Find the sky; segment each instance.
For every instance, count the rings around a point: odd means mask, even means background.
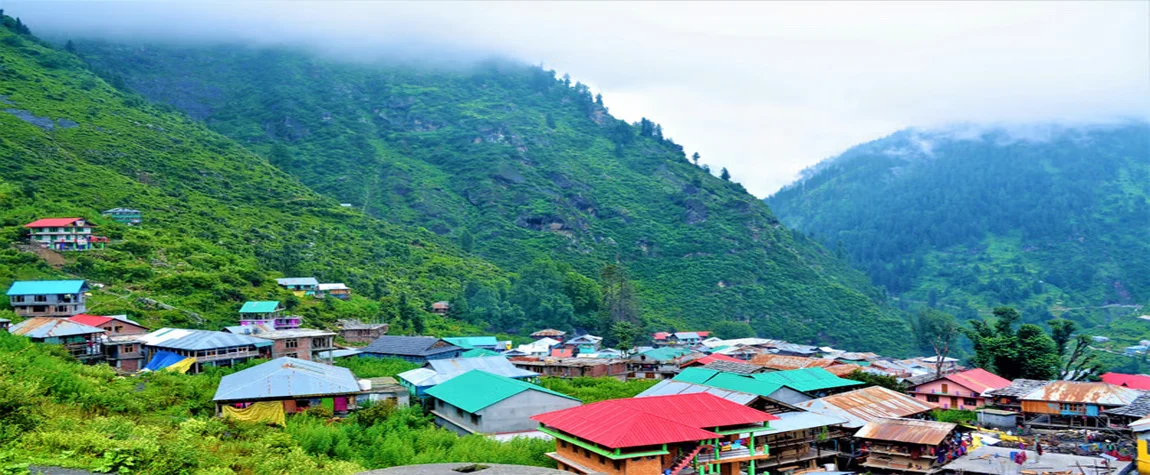
[[[394,56],[448,66],[499,55],[563,72],[601,92],[612,114],[629,121],[650,117],[690,154],[697,151],[716,173],[724,167],[753,194],[764,197],[794,180],[801,170],[857,144],[877,139],[907,127],[941,127],[956,123],[1003,124],[1036,122],[1093,123],[1125,118],[1150,119],[1150,1],[814,2],[507,2],[239,1],[229,2],[0,0],[0,7],[29,24],[36,33],[70,37],[186,41],[239,41],[273,45],[300,45],[349,60]]]

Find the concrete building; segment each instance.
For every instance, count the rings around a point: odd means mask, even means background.
[[[266,325],[229,326],[225,330],[234,334],[251,336],[272,341],[271,358],[288,357],[311,361],[324,361],[330,363],[331,359],[331,353],[335,348],[334,343],[335,333],[322,330],[301,328],[278,330]]]
[[[17,315],[25,318],[40,317],[53,317],[66,318],[86,312],[86,294],[90,289],[85,280],[48,280],[46,281],[15,281],[7,291],[11,306]]]
[[[534,372],[544,376],[564,378],[595,377],[611,377],[622,380],[626,380],[627,372],[627,362],[622,360],[590,358],[544,358],[516,357],[511,359],[511,363],[518,368]]]
[[[578,399],[526,382],[478,370],[472,370],[426,390],[430,398],[428,403],[437,425],[464,435],[475,433],[491,434],[510,433],[534,431],[539,425],[530,417],[543,413],[571,408],[583,404]]]
[[[946,374],[941,377],[929,377],[911,386],[908,392],[918,399],[940,405],[944,409],[973,410],[988,404],[988,398],[983,396],[986,391],[1004,388],[1010,385],[1010,381],[979,368],[956,373]]]
[[[251,325],[268,325],[280,330],[299,328],[302,324],[302,317],[289,315],[283,315],[283,308],[278,301],[249,301],[244,303],[239,312],[240,316],[239,324],[242,326]]]
[[[458,358],[464,349],[436,337],[418,336],[388,336],[379,337],[366,347],[362,348],[356,357],[390,357],[418,363],[425,363],[430,360]]]
[[[314,295],[318,289],[319,283],[317,279],[313,277],[291,277],[287,278],[277,278],[276,280],[278,285],[294,292],[300,292],[306,295]]]
[[[143,345],[144,359],[148,361],[150,367],[152,361],[170,361],[172,356],[191,357],[197,359],[188,372],[193,374],[200,373],[205,366],[231,366],[254,359],[270,357],[272,341],[244,335],[239,335],[223,332],[200,330],[164,328],[137,337]]]
[[[29,223],[24,226],[29,232],[29,239],[32,244],[37,244],[43,247],[58,251],[84,251],[103,248],[108,241],[106,237],[98,236],[93,233],[95,226],[87,222],[82,218],[46,218]]]
[[[72,321],[103,329],[106,333],[103,341],[104,359],[111,366],[121,372],[130,373],[140,370],[143,366],[143,354],[139,339],[135,336],[147,333],[148,329],[136,322],[128,319],[126,315],[100,316],[82,314],[68,318]]]
[[[54,344],[59,344],[70,354],[78,360],[88,363],[97,362],[103,359],[103,345],[105,330],[60,318],[44,317],[33,317],[11,326],[8,330],[10,334],[27,337],[35,343]]]
[[[384,323],[364,323],[358,320],[347,319],[337,321],[339,335],[344,341],[356,343],[369,343],[374,341],[380,337],[386,335],[388,330],[388,324]]]

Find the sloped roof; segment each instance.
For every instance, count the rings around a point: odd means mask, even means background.
[[[279,308],[279,301],[249,301],[244,303],[240,310],[240,313],[269,313],[277,311]]]
[[[980,368],[977,368],[961,372],[945,375],[944,378],[970,389],[980,394],[992,389],[997,389],[1004,388],[1010,385],[1011,381]]]
[[[652,336],[653,340],[665,340],[670,336],[670,332],[655,332]]]
[[[718,388],[742,392],[767,397],[781,389],[783,385],[778,383],[758,380],[752,377],[739,374],[720,372],[704,368],[693,367],[682,370],[673,380],[678,381],[704,385]]]
[[[860,385],[864,383],[839,377],[822,368],[818,367],[753,374],[753,378],[758,380],[781,384],[796,390],[805,392]]]
[[[283,399],[297,397],[359,393],[360,389],[354,376],[349,369],[290,357],[281,357],[248,369],[222,377],[213,401],[230,401],[275,398]]]
[[[635,360],[639,357],[644,357],[648,360],[657,362],[662,361],[670,361],[683,356],[693,353],[693,351],[685,348],[661,347],[642,352],[635,355]]]
[[[749,425],[778,419],[774,416],[707,393],[693,393],[662,396],[608,400],[573,408],[537,415],[531,418],[548,426],[609,448],[621,448],[703,440],[718,437],[715,433],[705,429],[727,426]]]
[[[472,358],[490,356],[501,356],[498,352],[483,348],[473,348],[464,352],[459,356],[462,358]]]
[[[465,349],[471,349],[480,346],[496,346],[498,342],[494,336],[471,336],[469,337],[444,337],[443,340]]]
[[[933,446],[939,445],[957,428],[957,424],[951,423],[921,420],[886,418],[872,420],[865,425],[855,434],[855,438],[875,440],[890,441]]]
[[[796,405],[811,412],[848,419],[847,428],[861,427],[870,421],[882,418],[899,418],[923,413],[938,408],[937,405],[916,399],[907,395],[878,386],[873,386],[808,401],[801,402]]]
[[[460,351],[461,348],[446,342],[436,348],[436,344],[442,342],[440,338],[424,336],[400,336],[386,335],[378,338],[370,344],[362,349],[362,353],[370,353],[390,355],[425,356],[454,351]]]
[[[102,329],[66,319],[49,317],[34,317],[23,321],[8,328],[9,333],[16,335],[39,339],[55,337],[62,337],[93,334],[106,332]]]
[[[1144,432],[1150,430],[1150,417],[1145,417],[1133,422],[1128,426],[1135,432]]]
[[[127,208],[121,207],[116,207],[118,208],[114,208],[103,211],[103,213],[126,212],[139,213],[140,211],[136,209]]]
[[[317,290],[323,291],[340,290],[351,290],[343,283],[321,283],[317,285]]]
[[[1018,397],[1024,396],[1052,382],[1053,381],[1023,379],[1012,380],[1011,384],[1005,387],[986,391],[985,394],[991,396]]]
[[[479,370],[472,370],[457,376],[441,384],[435,386],[427,390],[427,394],[470,413],[474,413],[494,404],[526,391],[535,391],[558,397],[581,402],[579,399],[526,382]]]
[[[597,344],[602,342],[603,338],[595,335],[586,334],[578,336],[572,338],[567,341],[568,344]]]
[[[1101,375],[1102,382],[1140,390],[1150,390],[1150,376],[1146,375],[1138,375],[1109,372]]]
[[[70,320],[92,326],[97,327],[112,321],[118,321],[145,328],[137,322],[128,319],[126,315],[99,316],[86,314],[79,314],[68,318]]]
[[[1106,383],[1096,382],[1054,381],[1023,396],[1019,399],[1029,401],[1042,401],[1076,403],[1087,403],[1111,406],[1125,406],[1131,404],[1141,393],[1136,390]]]
[[[511,378],[530,378],[539,376],[537,373],[515,367],[508,359],[500,355],[465,358],[459,358],[431,360],[422,368],[411,370],[398,374],[397,377],[406,381],[415,386],[432,386],[444,383],[460,375],[474,370],[478,370]]]
[[[88,286],[85,280],[42,280],[38,281],[17,281],[12,284],[5,295],[12,296],[37,295],[68,294],[76,294],[88,290]]]
[[[644,397],[661,396],[677,394],[708,393],[745,406],[759,399],[759,395],[714,387],[705,385],[673,380],[663,380],[634,397]]]
[[[829,366],[823,367],[824,370],[836,376],[843,377],[848,375],[856,371],[864,371],[864,369],[860,366],[852,364],[834,364]]]
[[[531,333],[530,336],[534,338],[545,337],[558,337],[562,336],[566,334],[566,332],[560,330],[552,329],[544,329]]]
[[[712,362],[723,361],[721,362],[742,363],[742,361],[729,356],[718,354],[712,354],[684,363],[685,364],[689,364],[706,365]]]
[[[699,339],[700,337],[698,333],[694,332],[676,332],[674,334],[675,338],[680,339]]]
[[[266,323],[260,323],[256,324],[246,325],[226,326],[223,330],[233,334],[244,335],[249,335],[254,336],[269,333],[276,331],[274,325]]]
[[[1142,392],[1137,398],[1128,405],[1103,411],[1105,414],[1126,416],[1131,417],[1138,417],[1138,418],[1150,416],[1150,392]]]
[[[318,280],[313,277],[289,277],[287,278],[277,278],[276,280],[278,285],[285,286],[291,285],[302,286],[318,286],[319,284]]]
[[[766,431],[755,432],[755,435],[769,434],[787,432],[828,426],[845,424],[847,420],[841,418],[819,414],[811,412],[788,412],[776,414],[779,419],[770,423],[770,429]]]
[[[84,219],[82,218],[43,218],[24,225],[25,228],[52,227],[68,227],[73,225],[76,221]]]
[[[723,372],[739,374],[752,374],[762,372],[767,370],[763,367],[746,363],[741,360],[733,362],[722,360],[707,362],[702,368]]]
[[[765,353],[754,356],[749,363],[774,369],[783,370],[796,369],[814,367],[827,367],[835,364],[834,360],[795,356]]]
[[[250,346],[263,347],[273,345],[271,341],[254,337],[215,331],[184,329],[163,328],[139,337],[144,345],[164,348],[186,350],[202,350],[222,348]]]

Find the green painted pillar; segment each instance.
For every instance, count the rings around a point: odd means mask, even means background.
[[[749,466],[748,475],[755,475],[755,460],[751,460],[748,462]]]

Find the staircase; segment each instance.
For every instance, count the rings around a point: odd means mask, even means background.
[[[682,455],[675,460],[671,466],[669,475],[679,475],[680,471],[689,466],[694,457],[703,449],[703,446],[697,446],[692,451]]]

